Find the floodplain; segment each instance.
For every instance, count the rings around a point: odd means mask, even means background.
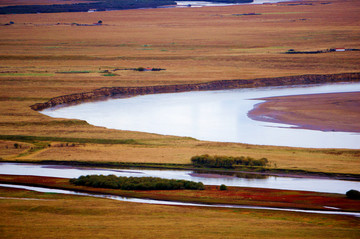
[[[267,157],[271,163],[271,168],[317,172],[349,174],[360,174],[360,151],[345,149],[319,149],[297,148],[200,141],[193,138],[114,130],[93,126],[84,121],[76,120],[54,119],[32,110],[30,106],[58,96],[91,91],[103,87],[125,87],[199,83],[217,80],[246,79],[314,74],[330,74],[360,72],[360,51],[337,51],[315,54],[287,54],[288,50],[303,51],[319,51],[338,48],[360,49],[360,2],[356,0],[335,0],[327,1],[313,0],[257,5],[199,8],[144,9],[103,12],[0,15],[0,156],[3,161],[20,161],[37,162],[47,160],[61,161],[146,163],[155,164],[189,164],[191,156],[204,154],[237,156],[244,155],[256,158]],[[207,238],[261,238],[328,238],[332,237],[359,238],[359,219],[351,217],[236,209],[197,208],[149,205],[111,201],[103,199],[37,193],[19,190],[0,188],[2,215],[0,230],[6,238],[28,237],[32,238],[67,237],[182,238],[196,237]],[[139,67],[165,69],[160,71],[138,71]],[[50,200],[22,200],[13,198],[34,198]],[[340,114],[325,104],[330,113]],[[93,25],[101,20],[102,25]]]

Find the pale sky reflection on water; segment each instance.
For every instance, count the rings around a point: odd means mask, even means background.
[[[116,99],[105,101],[89,103],[54,109],[47,109],[41,112],[49,116],[59,118],[66,118],[86,120],[89,124],[115,129],[146,132],[166,135],[187,136],[202,140],[225,142],[235,142],[252,144],[286,146],[314,148],[360,148],[360,134],[343,132],[325,132],[313,130],[295,129],[289,125],[256,121],[249,118],[247,114],[256,104],[263,101],[250,99],[277,96],[323,93],[350,92],[360,91],[360,83],[344,83],[340,84],[328,84],[319,86],[287,87],[276,87],[211,91],[147,95],[123,99]]]

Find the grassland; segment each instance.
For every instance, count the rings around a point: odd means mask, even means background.
[[[292,5],[287,3],[209,8],[155,9],[84,13],[35,14],[21,15],[0,15],[0,158],[11,161],[27,161],[58,160],[62,161],[188,164],[192,156],[201,154],[237,156],[242,155],[257,158],[268,158],[272,168],[297,169],[319,172],[346,173],[360,174],[360,151],[341,149],[308,149],[200,141],[195,139],[107,129],[90,125],[83,121],[75,120],[54,119],[31,110],[29,106],[58,96],[90,91],[103,87],[141,86],[206,82],[215,80],[248,79],[309,74],[324,74],[354,72],[360,72],[360,52],[354,51],[311,55],[307,54],[285,55],[286,50],[314,51],[332,48],[360,48],[360,2],[356,0],[331,0],[325,5],[323,1],[315,0],[309,5]],[[37,193],[20,190],[0,188],[0,234],[6,238],[85,238],[313,238],[359,238],[359,218],[352,217],[252,210],[176,207],[138,204],[91,198]],[[146,72],[123,70],[141,67],[161,68],[167,70]],[[100,20],[104,23],[100,26],[89,26]],[[259,13],[260,15],[238,15],[247,13]],[[247,199],[247,203],[255,203],[253,199]],[[222,195],[210,190],[209,194]],[[105,76],[103,72],[108,72],[112,77]],[[186,193],[189,198],[197,196]],[[22,200],[26,198],[43,200]],[[11,20],[15,24],[7,25]]]
[[[258,158],[267,157],[276,168],[345,173],[360,173],[360,150],[325,150],[262,146],[227,143],[204,142],[193,139],[125,131],[117,131],[89,125],[84,121],[53,119],[31,110],[29,106],[57,96],[88,91],[103,87],[122,86],[140,86],[205,82],[214,80],[247,79],[307,74],[320,74],[354,72],[360,71],[360,52],[355,51],[310,55],[294,55],[284,54],[289,48],[301,51],[325,49],[338,47],[359,48],[360,36],[358,12],[360,8],[359,1],[333,1],[329,4],[324,4],[320,1],[313,1],[311,5],[291,5],[287,3],[209,8],[155,9],[86,13],[34,14],[0,16],[0,23],[14,22],[14,24],[0,27],[2,33],[0,39],[0,111],[1,158],[8,160],[54,160],[77,161],[166,163],[188,164],[192,156],[201,154],[238,156],[243,155]],[[140,67],[153,67],[167,70],[145,72],[122,70]],[[78,26],[71,23],[90,24],[103,20],[103,26]],[[26,148],[14,149],[6,146],[16,143],[30,145]],[[23,136],[33,137],[36,141],[19,140]],[[233,15],[251,12],[260,13],[262,15]],[[115,74],[111,77],[104,76],[104,71]],[[119,140],[111,144],[104,144],[108,140]],[[34,143],[44,145],[38,148]]]
[[[358,238],[359,232],[359,219],[354,217],[342,216],[309,214],[290,212],[277,212],[256,210],[238,209],[195,208],[191,207],[181,207],[138,204],[102,199],[54,194],[45,194],[21,190],[0,188],[0,209],[2,213],[0,220],[0,229],[3,237],[8,238],[60,238],[64,236],[74,238],[183,238],[197,237],[202,238],[296,238]]]

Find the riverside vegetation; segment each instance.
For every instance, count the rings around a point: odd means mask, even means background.
[[[102,175],[89,175],[85,176],[81,176],[76,179],[70,179],[70,183],[77,185],[94,187],[99,188],[107,188],[129,190],[177,190],[181,189],[200,190],[204,190],[204,185],[200,181],[199,183],[185,180],[177,180],[165,179],[153,177],[118,177],[114,175],[110,175],[106,176]]]
[[[219,168],[226,168],[231,169],[235,168],[239,166],[256,167],[261,167],[265,166],[269,163],[267,159],[268,158],[255,159],[251,157],[246,157],[242,156],[238,157],[224,156],[211,156],[207,154],[199,156],[192,156],[191,160],[194,166],[200,167]]]

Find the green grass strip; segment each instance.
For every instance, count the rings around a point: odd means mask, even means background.
[[[60,71],[62,72],[57,72],[55,73],[66,74],[80,74],[91,73],[91,71]]]
[[[140,143],[133,139],[102,139],[80,138],[74,138],[58,137],[40,136],[36,136],[14,135],[0,135],[0,139],[2,140],[6,140],[17,141],[33,143],[37,141],[49,141],[62,142],[83,143],[104,144],[136,144],[138,145],[142,143]]]

